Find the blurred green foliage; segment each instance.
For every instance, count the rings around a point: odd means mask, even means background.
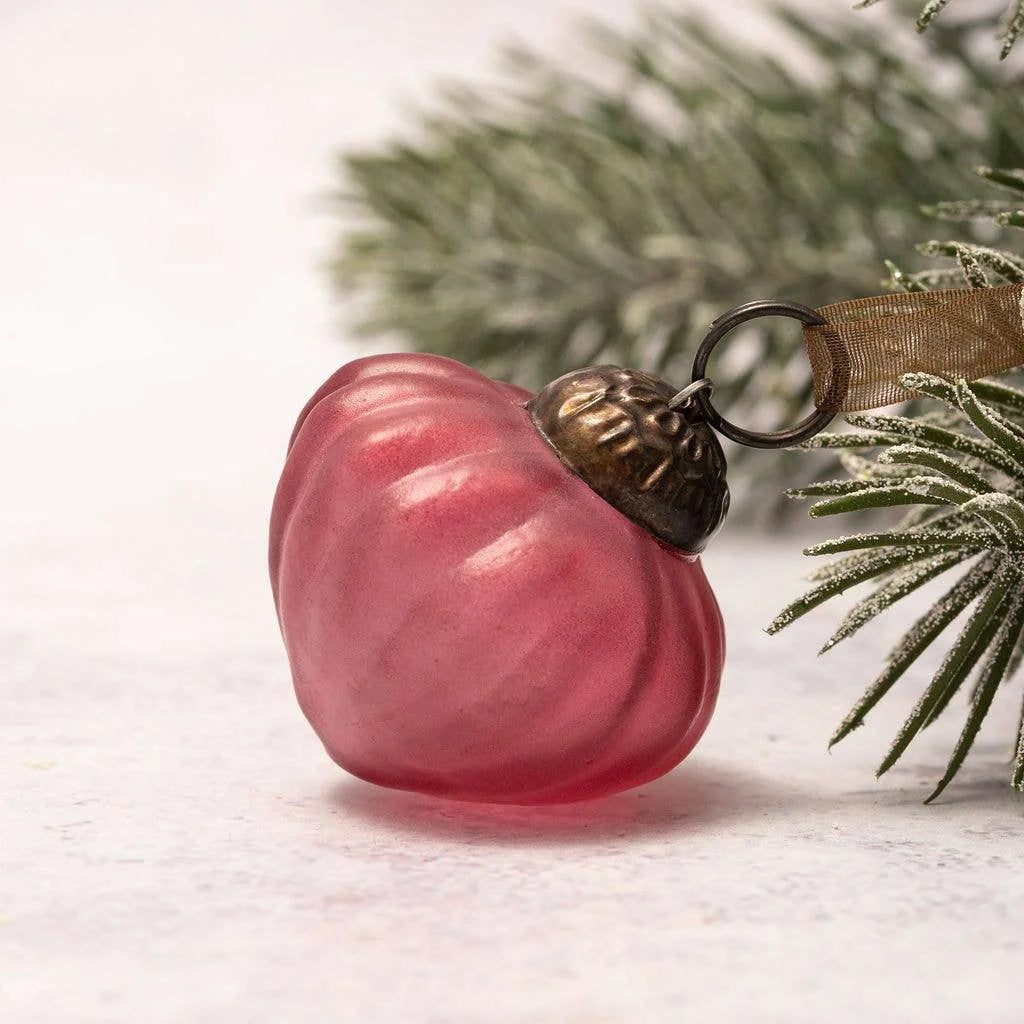
[[[1024,112],[1017,78],[975,43],[991,25],[942,19],[931,24],[926,54],[876,19],[805,14],[780,5],[772,10],[792,60],[743,43],[727,28],[670,7],[654,8],[630,34],[591,24],[586,32],[598,64],[585,75],[527,51],[505,53],[505,85],[493,88],[450,87],[411,124],[405,138],[341,158],[337,198],[341,229],[331,271],[363,333],[395,335],[411,347],[454,356],[493,375],[534,388],[572,368],[598,361],[645,368],[681,385],[688,380],[692,354],[711,320],[734,305],[755,298],[786,298],[813,306],[880,290],[885,256],[905,262],[913,243],[935,230],[921,204],[971,192],[973,164],[1024,165]],[[736,340],[713,366],[717,402],[734,421],[765,429],[791,423],[809,408],[811,380],[794,324],[768,319]],[[733,451],[732,485],[767,497],[813,468],[792,456]],[[971,220],[959,230],[969,246],[992,241],[988,227]]]

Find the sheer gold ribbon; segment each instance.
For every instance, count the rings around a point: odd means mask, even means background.
[[[909,399],[913,394],[898,383],[903,373],[919,371],[974,380],[1024,365],[1024,284],[998,287],[890,294],[835,303],[816,310],[829,322],[804,328],[804,338],[813,373],[816,406],[831,411],[852,411],[876,408]],[[837,381],[845,381],[845,388],[835,386]]]

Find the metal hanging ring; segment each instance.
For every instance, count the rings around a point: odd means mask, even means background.
[[[709,389],[698,388],[692,392],[692,396],[709,425],[723,435],[741,444],[762,449],[782,448],[797,444],[817,434],[834,418],[846,389],[849,371],[841,362],[835,371],[829,389],[829,409],[818,408],[810,415],[788,430],[773,432],[754,432],[738,426],[725,419],[711,406]],[[768,300],[757,300],[737,307],[715,320],[700,346],[694,360],[692,375],[694,384],[705,380],[708,360],[712,352],[725,335],[741,324],[760,317],[781,316],[793,318],[808,326],[827,324],[827,320],[811,308],[792,302]]]

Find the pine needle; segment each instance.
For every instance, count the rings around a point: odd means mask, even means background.
[[[939,13],[947,6],[950,0],[928,0],[917,19],[916,26],[918,30],[922,32],[926,30]]]
[[[879,455],[879,462],[885,465],[895,463],[922,467],[939,473],[968,491],[975,493],[987,493],[994,490],[994,486],[978,473],[963,463],[935,450],[912,444],[905,444],[891,447]]]
[[[1006,60],[1024,29],[1024,0],[1017,0],[1016,5],[1010,17],[1002,34],[1003,44],[1000,54],[1000,59]]]
[[[1024,480],[1024,442],[1018,433],[1004,423],[998,415],[982,406],[965,382],[960,382],[957,386],[957,397],[962,409],[974,425],[1007,456],[1006,465],[1016,478]]]
[[[1019,465],[1016,460],[1000,448],[999,444],[977,439],[963,433],[930,425],[919,418],[862,414],[848,414],[846,418],[850,424],[872,433],[872,439],[879,434],[889,434],[894,440],[915,442],[968,456],[1003,472],[1014,476],[1024,482]]]
[[[997,688],[1007,674],[1007,669],[1016,644],[1020,637],[1024,623],[1020,595],[1012,596],[1002,612],[1003,617],[971,695],[972,709],[943,778],[925,803],[935,799],[957,772],[972,744]],[[956,692],[950,688],[933,710],[925,723],[925,728],[937,720]]]
[[[826,499],[815,503],[808,510],[812,518],[900,505],[943,504],[954,505],[969,499],[973,495],[964,488],[938,477],[918,477],[902,486],[887,485],[878,487],[862,483],[856,492]]]
[[[841,622],[839,627],[820,649],[819,654],[825,653],[860,630],[866,624],[898,601],[962,561],[976,551],[985,549],[963,549],[952,552],[946,552],[929,559],[922,564],[911,564],[897,572],[871,595],[854,606]]]
[[[984,562],[974,567],[921,617],[905,634],[888,656],[885,669],[876,679],[840,725],[829,742],[830,748],[862,725],[866,716],[916,660],[957,616],[977,597],[988,581],[990,573],[989,563]]]
[[[905,530],[847,536],[823,542],[804,549],[804,555],[817,556],[869,548],[894,547],[939,551],[943,549],[961,550],[970,552],[985,550],[993,546],[993,538],[987,531],[969,530],[951,532],[924,529],[920,530]]]
[[[896,551],[885,551],[858,563],[847,571],[826,581],[789,605],[766,627],[766,632],[774,634],[827,600],[859,584],[911,562],[933,557],[934,551],[924,548]]]

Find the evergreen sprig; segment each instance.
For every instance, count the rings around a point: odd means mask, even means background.
[[[837,450],[851,478],[823,481],[790,492],[793,497],[818,499],[809,510],[813,517],[888,507],[917,506],[893,530],[835,538],[807,549],[807,555],[844,554],[844,558],[813,573],[815,588],[781,612],[768,629],[774,633],[815,607],[861,583],[873,581],[876,589],[852,608],[823,647],[822,654],[849,637],[902,598],[964,562],[969,567],[911,628],[887,658],[884,668],[832,737],[830,747],[862,724],[867,714],[960,615],[968,616],[878,770],[879,776],[894,765],[920,730],[935,721],[974,673],[966,720],[946,770],[926,802],[934,800],[956,775],[975,739],[999,686],[1014,674],[1024,655],[1024,398],[1023,390],[996,381],[952,382],[920,372],[903,377],[905,386],[940,403],[940,410],[921,415],[850,415],[854,432],[818,435],[805,447]],[[1024,255],[1008,249],[955,240],[933,240],[918,247],[925,255],[949,257],[956,265],[908,274],[889,262],[893,288],[911,291],[1024,282]],[[989,223],[989,233],[1024,227],[1024,170],[981,167],[976,173],[1001,190],[1004,197],[941,202],[922,208],[930,217],[960,223]],[[1024,791],[1024,708],[1017,729],[1011,784]],[[872,460],[857,451],[877,450]]]
[[[901,256],[907,239],[926,235],[920,204],[967,190],[963,168],[982,161],[1024,166],[1024,108],[991,61],[974,56],[969,27],[945,23],[929,33],[930,58],[905,54],[901,39],[861,18],[810,17],[781,5],[774,14],[800,58],[784,63],[687,13],[658,7],[629,35],[595,27],[589,36],[602,67],[586,78],[531,53],[511,54],[508,85],[497,89],[454,89],[399,142],[342,158],[339,199],[345,222],[333,266],[334,281],[355,303],[362,332],[396,334],[418,348],[454,356],[491,374],[535,388],[581,364],[603,362],[646,368],[679,383],[688,380],[692,355],[711,320],[742,301],[767,297],[791,298],[812,306],[878,290],[881,256]],[[737,422],[769,429],[799,419],[811,396],[805,358],[791,325],[763,319],[728,347],[716,370],[716,398]],[[792,461],[742,451],[733,454],[735,489],[765,501],[737,500],[748,508],[772,503],[781,474],[797,472]],[[966,246],[986,242],[968,225]]]
[[[905,290],[920,290],[968,285],[975,287],[1024,282],[1024,254],[1009,249],[959,240],[931,240],[918,246],[919,251],[930,256],[948,257],[956,261],[956,266],[945,269],[931,269],[915,273],[906,273],[890,261],[891,283],[895,288]],[[924,206],[923,212],[938,219],[966,224],[989,224],[989,233],[1001,233],[1003,229],[1024,229],[1024,169],[1002,169],[983,166],[976,169],[978,176],[1001,191],[1004,198],[946,201]]]
[[[1002,42],[1000,58],[1005,59],[1024,30],[1024,0],[1011,0],[1007,8],[1002,27],[998,35]],[[917,16],[916,25],[919,32],[924,32],[931,26],[937,17],[949,4],[951,0],[927,0]],[[881,0],[862,0],[854,6],[861,9],[876,5]]]
[[[1020,425],[1024,391],[991,380],[969,384],[918,372],[902,377],[904,386],[940,404],[945,411],[918,416],[852,415],[847,418],[856,431],[818,435],[805,446],[839,450],[851,478],[819,483],[791,492],[793,497],[818,499],[809,509],[813,517],[890,507],[911,507],[909,513],[891,530],[840,537],[805,549],[812,556],[843,554],[843,558],[815,572],[816,587],[782,611],[767,629],[773,634],[821,604],[865,582],[873,582],[874,590],[855,604],[822,649],[822,654],[851,636],[885,610],[935,578],[964,565],[967,569],[905,634],[886,659],[885,667],[835,732],[830,747],[863,724],[866,716],[934,641],[963,614],[967,615],[940,665],[879,766],[878,776],[893,766],[919,732],[938,718],[973,674],[967,717],[946,769],[926,802],[934,801],[956,775],[976,737],[997,690],[1018,668],[1024,648],[1024,430]],[[1017,732],[1011,784],[1024,791],[1024,711]]]

